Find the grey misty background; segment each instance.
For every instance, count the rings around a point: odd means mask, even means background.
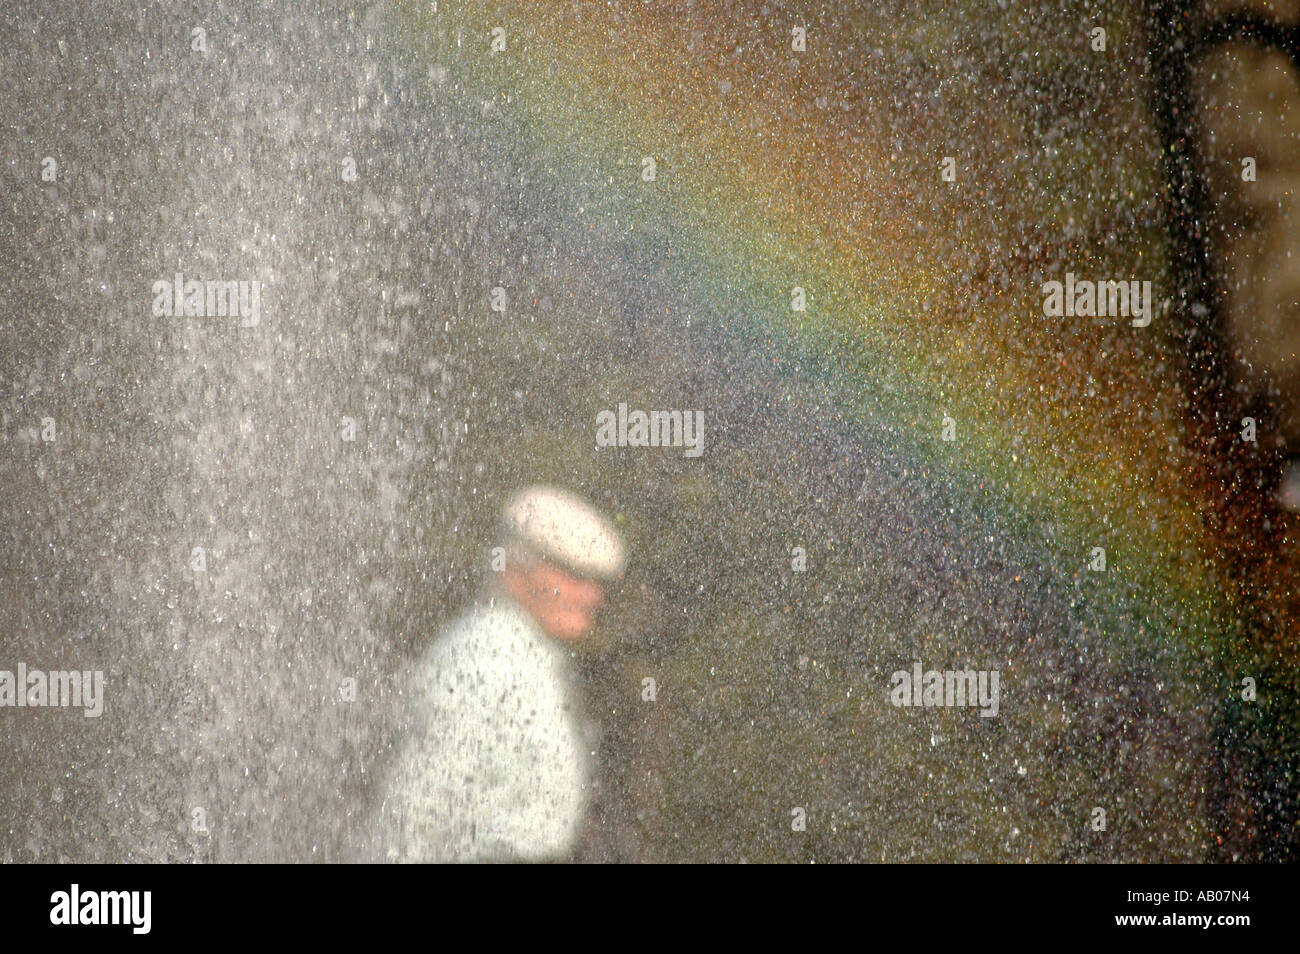
[[[159,4],[140,11],[57,2],[0,11],[4,196],[0,224],[5,336],[0,341],[0,664],[105,670],[108,704],[99,721],[71,711],[7,710],[0,717],[0,861],[341,861],[402,723],[402,667],[473,594],[486,568],[496,508],[515,485],[551,480],[585,493],[619,519],[633,545],[631,570],[583,667],[588,708],[605,729],[601,787],[582,857],[632,859],[1169,860],[1202,856],[1208,709],[1167,703],[1174,657],[1130,655],[1102,641],[1086,585],[1057,572],[1048,543],[1021,540],[996,512],[965,500],[904,456],[906,442],[840,418],[832,389],[772,366],[761,342],[731,331],[675,281],[672,263],[570,225],[563,196],[513,151],[487,114],[379,6],[288,3]],[[1018,672],[997,720],[891,710],[883,700],[889,672],[915,659]],[[594,412],[623,400],[635,406],[704,409],[705,457],[595,451]],[[188,278],[262,281],[262,323],[152,317],[152,284],[179,271]],[[1106,838],[1086,828],[1095,804],[1114,807]],[[793,545],[806,545],[813,574],[789,573]],[[488,289],[507,287],[511,313],[489,312]],[[643,677],[659,679],[660,702],[640,704]],[[790,807],[807,808],[809,831],[791,835]],[[57,184],[38,180],[44,155],[59,160]],[[207,55],[189,51],[194,25],[207,29]],[[37,439],[44,416],[57,421],[56,445]],[[188,569],[194,546],[206,549],[207,574]],[[357,420],[357,442],[340,440],[342,417]],[[339,699],[343,679],[357,679],[357,702]],[[343,157],[355,159],[359,181],[341,181]],[[193,808],[204,808],[208,832],[193,831]]]

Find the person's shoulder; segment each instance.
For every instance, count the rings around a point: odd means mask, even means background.
[[[506,658],[526,652],[535,647],[534,626],[522,610],[509,601],[499,600],[477,603],[450,624],[438,639],[446,654],[455,656]]]
[[[428,685],[434,682],[467,682],[494,684],[512,681],[512,677],[534,664],[538,648],[527,617],[508,601],[478,602],[454,620],[434,639],[415,665],[413,675],[418,684]]]

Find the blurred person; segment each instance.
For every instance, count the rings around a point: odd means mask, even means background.
[[[592,783],[591,746],[573,684],[571,651],[588,636],[604,596],[603,582],[618,577],[624,566],[624,545],[613,525],[581,498],[559,489],[539,486],[518,492],[505,507],[502,525],[503,565],[475,605],[435,639],[415,665],[410,683],[411,729],[383,789],[378,822],[381,856],[390,861],[557,861],[570,857],[583,826]]]
[[[1218,225],[1212,232],[1216,254],[1223,270],[1225,325],[1236,374],[1259,405],[1272,408],[1274,433],[1259,437],[1261,444],[1279,446],[1288,459],[1276,497],[1280,507],[1300,512],[1300,76],[1285,53],[1235,45],[1208,57],[1200,93],[1200,119],[1207,179]]]

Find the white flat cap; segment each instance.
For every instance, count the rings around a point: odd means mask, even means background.
[[[582,576],[604,579],[616,577],[624,567],[624,545],[618,532],[610,522],[582,498],[554,487],[534,486],[518,491],[503,510],[503,522],[507,532],[525,545]]]

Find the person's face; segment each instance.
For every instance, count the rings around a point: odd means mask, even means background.
[[[526,583],[526,601],[527,607],[542,629],[550,636],[565,642],[577,642],[589,633],[594,623],[594,613],[603,601],[603,589],[597,582],[577,578],[560,567],[543,561],[529,573]]]

